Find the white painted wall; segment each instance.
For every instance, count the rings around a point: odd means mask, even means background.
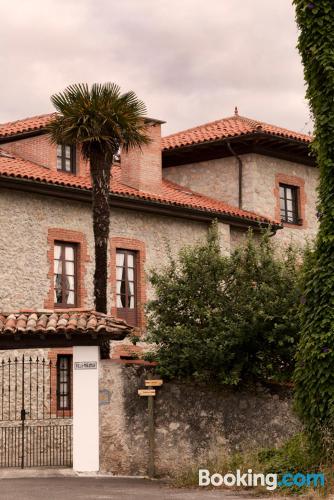
[[[73,470],[80,472],[93,472],[99,470],[99,361],[100,355],[98,346],[74,346],[73,349]],[[76,369],[76,364],[81,362],[96,362],[96,369]]]

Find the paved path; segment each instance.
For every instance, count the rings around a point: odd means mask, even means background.
[[[0,500],[112,500],[223,500],[243,500],[254,499],[254,497],[243,493],[237,495],[235,492],[223,490],[210,491],[203,489],[174,489],[159,481],[150,481],[145,479],[98,477],[57,477],[37,478],[0,479]]]

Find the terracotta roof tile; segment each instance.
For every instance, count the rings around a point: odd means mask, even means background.
[[[230,137],[235,137],[260,132],[292,139],[309,144],[312,140],[312,136],[293,131],[280,127],[238,115],[235,115],[230,117],[224,118],[169,135],[162,139],[162,149],[169,149],[208,141],[212,141]],[[56,113],[49,113],[19,120],[0,124],[0,138],[42,129],[58,114]]]
[[[137,199],[155,202],[162,204],[200,210],[204,212],[209,212],[215,214],[232,216],[251,221],[255,221],[274,224],[279,224],[279,222],[253,212],[239,209],[224,202],[207,197],[165,179],[163,180],[159,193],[154,194],[138,190],[122,184],[120,166],[114,165],[112,171],[112,178],[110,190],[113,195],[120,196],[129,199]],[[41,166],[8,153],[2,148],[0,148],[0,176],[19,179],[34,181],[41,183],[56,185],[81,189],[86,190],[91,190],[91,182],[89,176],[77,176],[54,170]]]
[[[45,335],[52,334],[102,334],[117,338],[125,336],[133,330],[124,320],[115,318],[111,316],[93,311],[73,311],[69,310],[63,311],[45,311],[26,311],[7,313],[0,313],[0,335],[35,334],[41,334]]]
[[[55,117],[57,113],[48,113],[50,114],[39,115],[11,122],[4,123],[0,123],[0,138],[23,133],[39,130],[43,128]]]
[[[236,115],[231,117],[221,119],[192,128],[172,134],[162,138],[162,149],[167,150],[200,143],[247,135],[262,132],[260,133],[292,139],[305,143],[311,143],[312,136],[296,132],[245,117]]]

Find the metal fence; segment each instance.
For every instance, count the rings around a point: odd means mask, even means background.
[[[66,373],[60,364],[44,358],[23,356],[12,359],[3,359],[0,364],[0,467],[70,467],[72,463],[72,416],[71,403],[72,399],[71,372],[71,363],[68,364],[68,369]]]

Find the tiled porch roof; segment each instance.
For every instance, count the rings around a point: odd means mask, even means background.
[[[58,334],[70,336],[75,335],[89,335],[94,337],[105,336],[116,339],[123,338],[133,330],[124,320],[108,315],[89,310],[85,311],[55,311],[41,310],[39,311],[26,311],[7,313],[0,313],[0,338],[4,335],[8,336],[25,335],[41,335],[45,336]]]

